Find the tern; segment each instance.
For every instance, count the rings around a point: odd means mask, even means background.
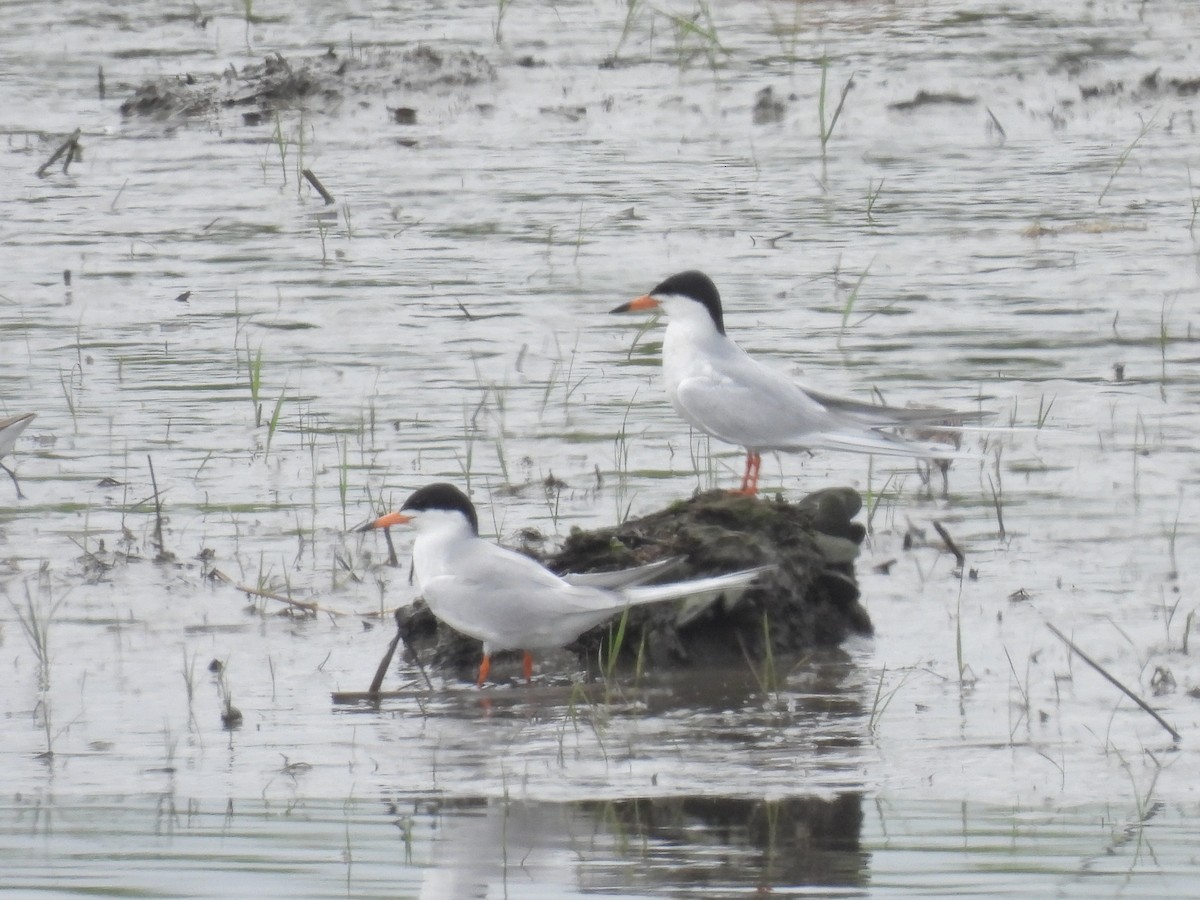
[[[18,437],[35,417],[36,413],[25,413],[0,419],[0,458],[11,452]],[[15,473],[1,462],[0,467],[10,476],[16,488],[18,498],[23,498]]]
[[[746,466],[739,493],[756,494],[762,452],[822,449],[943,460],[960,455],[955,449],[912,443],[881,429],[906,426],[954,423],[979,419],[981,415],[943,409],[899,408],[865,403],[824,394],[801,385],[754,360],[726,334],[720,295],[713,281],[701,271],[691,270],[672,275],[648,293],[611,310],[612,314],[662,309],[669,318],[662,345],[662,366],[666,392],[675,411],[693,427],[720,440],[746,449]]]
[[[523,673],[527,682],[532,677],[533,651],[565,647],[582,633],[632,606],[676,599],[736,592],[745,587],[770,566],[688,581],[652,585],[640,583],[663,572],[664,562],[610,573],[560,577],[527,556],[480,538],[477,513],[470,499],[454,485],[437,482],[416,490],[398,510],[359,527],[359,532],[411,523],[418,533],[412,549],[414,571],[419,588],[433,614],[447,626],[483,642],[483,655],[476,684],[482,686],[489,675],[492,653],[502,650],[524,650]]]

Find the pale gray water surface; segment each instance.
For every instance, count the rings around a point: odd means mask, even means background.
[[[1198,242],[1191,228],[1200,198],[1195,122],[1200,8],[1161,2],[842,2],[637,5],[624,42],[625,3],[528,3],[498,4],[259,3],[247,30],[242,6],[7,2],[0,37],[4,202],[0,338],[0,413],[38,412],[13,457],[27,500],[0,479],[0,648],[5,669],[0,879],[28,893],[507,896],[736,894],[768,886],[780,894],[1187,895],[1197,876],[1199,668],[1186,650],[1196,604]],[[405,570],[382,567],[383,542],[345,529],[432,479],[471,482],[486,530],[507,540],[527,525],[553,535],[651,509],[739,472],[738,452],[691,439],[665,403],[657,377],[658,333],[605,313],[678,269],[703,266],[724,290],[729,331],[751,351],[814,385],[855,396],[994,409],[1017,429],[967,437],[981,462],[955,464],[948,497],[928,496],[908,465],[827,454],[770,460],[763,482],[792,496],[835,482],[869,493],[872,531],[858,569],[877,637],[796,665],[769,696],[749,670],[683,681],[652,674],[605,698],[544,686],[491,692],[438,682],[430,693],[404,665],[388,681],[411,691],[376,710],[333,706],[331,691],[365,689],[392,629],[372,619],[411,598]],[[375,93],[246,126],[238,108],[191,120],[123,120],[117,106],[147,77],[216,73],[265,57],[402,49],[417,40],[444,53],[476,50],[496,68],[487,84]],[[1179,743],[1058,642],[1045,623],[1055,623],[1183,733]],[[346,615],[296,618],[206,576],[214,567],[236,582],[316,601]],[[827,53],[829,118],[847,78],[855,79],[822,159],[816,98]],[[68,172],[34,172],[77,126],[86,154]],[[155,562],[150,456],[162,495],[171,562]],[[211,659],[220,659],[242,726],[226,732]],[[958,578],[931,525],[947,527],[978,577]],[[776,122],[753,124],[756,93],[769,86],[784,105]],[[326,208],[296,173],[311,167],[338,199]],[[924,91],[973,99],[893,108]],[[416,108],[417,125],[395,125],[386,107]],[[540,483],[551,474],[568,485],[548,498]],[[47,636],[43,668],[28,631]],[[258,416],[249,383],[261,358]]]

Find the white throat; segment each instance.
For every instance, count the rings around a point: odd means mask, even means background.
[[[466,518],[458,511],[428,510],[414,514],[413,525],[418,533],[413,545],[413,562],[416,579],[419,587],[433,577],[453,573],[453,556],[462,546],[478,539]]]

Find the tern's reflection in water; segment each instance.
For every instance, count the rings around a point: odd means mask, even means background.
[[[427,856],[418,850],[413,860],[424,867],[421,896],[485,897],[498,890],[538,887],[571,891],[730,889],[742,891],[818,886],[855,887],[867,884],[869,855],[861,850],[862,795],[847,792],[830,798],[800,797],[766,800],[719,797],[668,797],[562,803],[485,800],[426,801],[417,807],[435,816],[433,844]]]

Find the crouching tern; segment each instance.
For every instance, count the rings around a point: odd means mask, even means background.
[[[409,523],[418,531],[412,551],[416,582],[432,613],[449,627],[484,643],[477,683],[481,687],[489,675],[492,653],[503,650],[524,650],[523,673],[527,681],[532,677],[533,651],[565,647],[584,632],[630,607],[671,600],[740,592],[770,566],[749,569],[728,574],[665,584],[644,584],[646,580],[662,575],[670,560],[617,572],[559,576],[525,555],[484,540],[479,536],[478,517],[472,501],[454,485],[437,483],[420,488],[409,497],[400,509],[359,527],[359,532]]]

